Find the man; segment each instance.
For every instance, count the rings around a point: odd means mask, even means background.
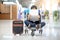
[[[18,0],[16,0],[17,8],[17,19],[20,20],[22,19],[22,5],[20,4]]]
[[[38,15],[36,16],[39,20],[34,22],[30,20],[30,19],[32,15],[29,13],[28,12],[27,19],[25,22],[25,23],[29,28],[33,27],[37,27],[35,28],[39,29],[39,25],[40,23],[42,28],[45,24],[44,22],[41,22],[41,19],[40,10],[38,10]],[[34,4],[31,8],[31,10],[37,10],[37,8]],[[32,13],[33,13],[33,12],[32,11]]]

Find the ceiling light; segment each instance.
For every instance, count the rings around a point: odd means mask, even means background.
[[[16,4],[17,3],[11,2],[3,2],[3,4],[12,5]]]

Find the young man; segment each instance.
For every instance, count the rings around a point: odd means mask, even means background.
[[[32,14],[28,13],[27,17],[27,21],[26,19],[25,23],[29,28],[33,27],[37,27],[35,28],[39,29],[39,25],[40,23],[42,28],[45,24],[44,22],[41,22],[41,18],[40,11],[39,9],[38,11],[37,8],[34,4],[31,8],[31,10],[37,10],[38,12],[38,15],[34,16],[36,15],[33,16],[37,17],[38,21],[33,22],[33,21],[30,20],[31,17],[33,13],[32,11]]]

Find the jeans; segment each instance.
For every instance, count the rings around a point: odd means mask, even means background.
[[[31,28],[32,27],[36,27],[36,24],[31,22],[27,20],[26,19],[25,23],[27,27],[30,23]],[[44,25],[45,27],[45,22],[41,22],[40,25],[41,23],[41,29]]]

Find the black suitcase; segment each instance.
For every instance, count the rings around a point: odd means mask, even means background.
[[[19,21],[13,21],[13,31],[14,35],[19,34],[21,35],[23,32],[23,21],[21,20]]]

